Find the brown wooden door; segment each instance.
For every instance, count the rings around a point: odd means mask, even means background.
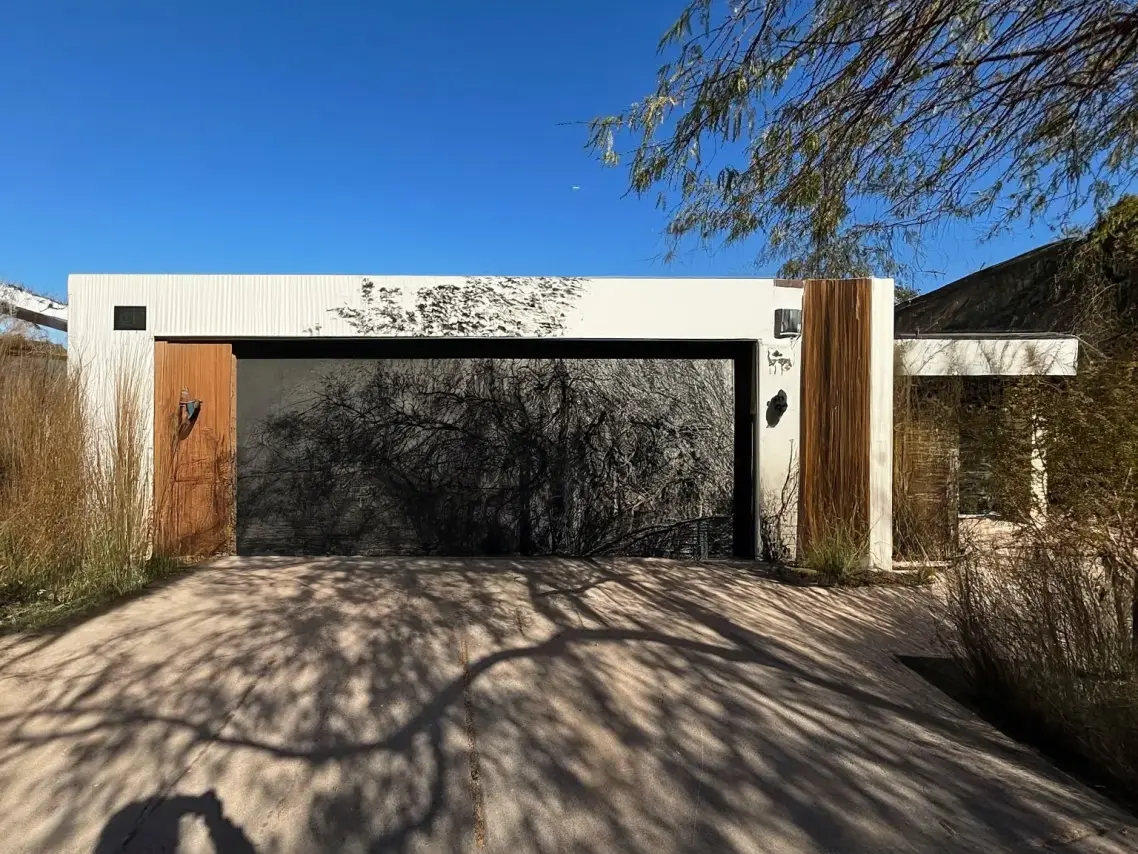
[[[155,342],[155,470],[156,548],[172,555],[197,556],[233,552],[234,535],[235,393],[235,360],[230,345]],[[182,404],[188,400],[200,400],[198,415],[191,419]]]

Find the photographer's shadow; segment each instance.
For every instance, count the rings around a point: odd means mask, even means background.
[[[202,819],[216,854],[255,854],[255,849],[244,832],[224,815],[222,804],[213,790],[200,795],[176,795],[131,803],[112,816],[105,825],[94,850],[94,854],[174,854],[179,850],[183,816],[196,816]]]

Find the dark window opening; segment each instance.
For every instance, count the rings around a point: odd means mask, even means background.
[[[1012,520],[1021,519],[1030,505],[1031,473],[1030,426],[1018,422],[1006,399],[1009,387],[1007,380],[1001,377],[969,377],[964,380],[961,391],[959,462],[959,510],[964,515],[991,515]]]
[[[146,329],[146,306],[115,306],[113,326],[114,330],[124,330],[141,331]]]

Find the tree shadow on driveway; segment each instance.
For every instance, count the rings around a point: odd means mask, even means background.
[[[1013,851],[1111,827],[1122,819],[1113,809],[934,690],[892,657],[928,649],[927,590],[816,590],[770,584],[736,566],[647,560],[227,559],[0,666],[0,794],[14,807],[0,818],[0,830],[16,851],[91,850],[103,825],[127,803],[213,789],[226,801],[226,812],[258,850],[593,852],[782,851]]]

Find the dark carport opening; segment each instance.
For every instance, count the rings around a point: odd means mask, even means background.
[[[729,363],[730,495],[720,530],[732,556],[755,557],[753,402],[755,342],[742,340],[423,339],[304,338],[300,339],[230,339],[237,366],[237,550],[239,554],[324,554],[523,553],[577,553],[570,543],[557,543],[553,530],[571,510],[558,501],[556,485],[565,482],[566,460],[549,460],[533,442],[502,443],[503,431],[533,437],[519,420],[545,415],[564,417],[557,409],[586,361],[623,366],[627,377],[647,360],[662,363]],[[488,432],[496,436],[502,471],[508,470],[512,493],[503,500],[501,484],[485,485],[473,474],[466,478],[461,496],[453,489],[459,467],[476,468]],[[594,426],[601,416],[585,402],[572,428],[552,427],[569,433],[576,453],[606,448],[595,434],[614,425]],[[626,407],[620,413],[626,424],[637,416]],[[578,517],[574,531],[592,530]],[[436,542],[423,534],[438,526]],[[470,525],[486,527],[471,539]],[[409,471],[412,461],[433,461]],[[471,377],[480,364],[487,376]],[[469,498],[471,488],[480,491],[477,502]]]

